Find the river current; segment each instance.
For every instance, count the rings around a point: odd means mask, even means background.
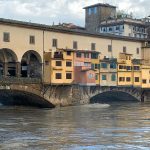
[[[74,106],[61,108],[49,109],[39,109],[23,107],[10,107],[0,106],[0,150],[66,150],[130,150],[150,150],[150,103],[146,103],[142,104],[140,103],[124,102],[125,103],[118,102],[119,103],[105,104],[92,104],[80,106]]]

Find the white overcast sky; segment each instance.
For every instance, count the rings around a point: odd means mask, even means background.
[[[84,20],[85,16],[84,11],[82,8],[89,5],[97,3],[107,3],[118,6],[117,7],[117,9],[124,10],[129,13],[133,12],[134,16],[138,18],[140,18],[145,17],[150,15],[150,0],[0,0],[0,18],[5,18],[19,20],[23,21],[27,21],[44,24],[50,24],[50,26],[53,22],[56,24],[60,22],[63,23],[63,22],[67,22],[67,23],[71,22],[78,25],[84,26]]]

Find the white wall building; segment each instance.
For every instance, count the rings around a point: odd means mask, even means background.
[[[121,19],[115,19],[111,20],[103,21],[98,29],[99,32],[102,33],[112,34],[117,35],[133,37],[140,38],[147,38],[148,34],[147,31],[147,27],[145,23],[145,21],[134,19],[127,18],[123,18]]]

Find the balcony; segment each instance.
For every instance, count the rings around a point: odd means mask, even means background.
[[[63,59],[63,54],[54,54],[54,59]]]

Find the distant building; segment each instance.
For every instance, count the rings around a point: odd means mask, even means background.
[[[139,19],[133,19],[132,14],[125,14],[124,12],[120,12],[120,13],[116,11],[116,6],[113,6],[109,4],[105,4],[99,3],[97,4],[88,6],[84,8],[85,10],[85,28],[87,31],[107,34],[113,34],[119,36],[123,36],[134,37],[143,39],[146,38],[150,38],[150,20],[149,18]]]
[[[101,22],[107,19],[114,18],[116,17],[116,7],[108,4],[97,3],[99,4],[97,4],[85,7],[84,10],[85,8],[85,26],[86,30],[95,32],[98,27],[100,26]]]
[[[149,18],[144,18],[145,22],[147,26],[148,39],[149,38],[150,40],[150,16],[147,17]]]
[[[126,36],[140,38],[147,38],[148,36],[147,30],[147,26],[145,22],[145,21],[137,19],[127,18],[122,18],[120,19],[112,19],[101,22],[101,24],[98,29],[99,32],[102,33],[113,34],[115,35]]]
[[[64,29],[66,28],[67,29],[82,30],[85,30],[85,28],[74,24],[72,23],[61,23],[63,24],[59,23],[58,25],[53,25],[53,27],[65,28]]]

